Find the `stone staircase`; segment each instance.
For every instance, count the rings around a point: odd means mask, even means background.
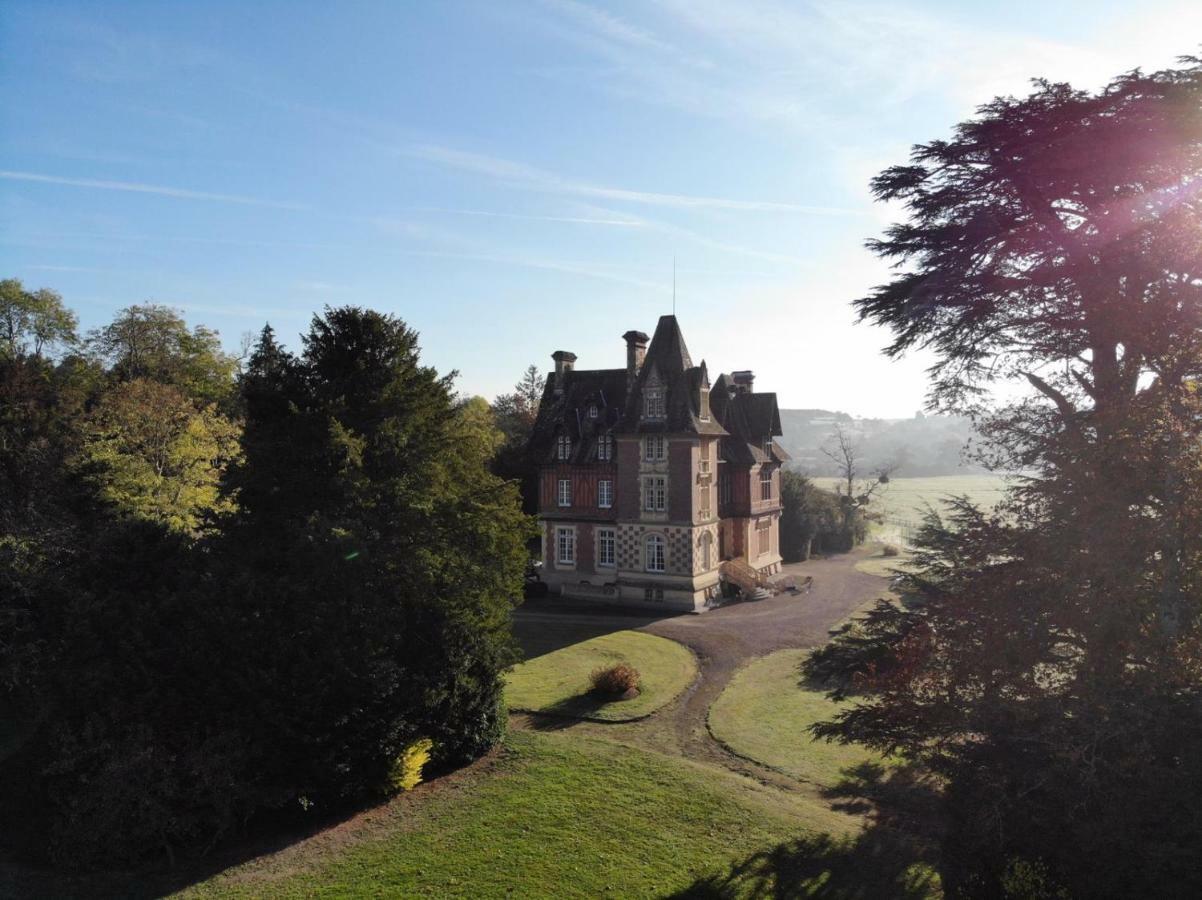
[[[772,595],[770,581],[742,559],[732,559],[721,562],[719,569],[720,578],[737,586],[745,599],[763,599]]]

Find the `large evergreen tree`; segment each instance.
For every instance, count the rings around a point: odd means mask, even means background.
[[[878,197],[903,203],[910,216],[871,246],[900,265],[896,278],[856,304],[863,318],[893,329],[893,355],[918,346],[935,350],[933,405],[982,415],[990,382],[1009,373],[1031,387],[1030,397],[982,418],[998,464],[1035,472],[992,517],[959,503],[944,522],[929,521],[904,606],[883,605],[812,660],[809,670],[861,695],[860,702],[818,733],[906,751],[947,778],[946,886],[955,895],[1021,894],[1024,873],[1080,896],[1195,896],[1202,888],[1201,758],[1192,748],[1202,733],[1202,411],[1197,394],[1202,362],[1202,61],[1187,58],[1177,70],[1122,75],[1096,95],[1041,81],[1027,98],[996,99],[947,139],[918,146],[909,165],[888,169],[873,182]]]

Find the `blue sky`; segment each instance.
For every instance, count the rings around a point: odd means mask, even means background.
[[[715,371],[747,368],[788,407],[825,407],[887,417],[913,414],[925,394],[922,355],[892,363],[877,354],[887,336],[854,321],[849,302],[887,274],[862,246],[892,213],[871,203],[866,180],[883,166],[903,160],[911,143],[938,137],[993,94],[1022,92],[1036,74],[1094,87],[1127,67],[1161,67],[1197,47],[1202,31],[1202,3],[802,3],[695,0],[610,4],[544,0],[471,3],[15,2],[0,3],[0,274],[60,291],[89,329],[128,304],[156,300],[220,330],[229,347],[268,320],[291,346],[321,305],[354,303],[396,313],[421,332],[426,361],[459,372],[462,391],[490,396],[509,388],[529,362],[545,370],[555,349],[576,351],[581,368],[624,364],[623,331],[652,330],[658,315],[671,311],[674,256],[677,312],[693,355]]]

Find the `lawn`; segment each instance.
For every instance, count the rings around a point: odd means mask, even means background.
[[[831,717],[840,707],[820,693],[799,688],[799,666],[808,650],[783,650],[755,660],[738,672],[710,709],[709,725],[713,735],[737,753],[805,781],[830,788],[840,782],[843,770],[868,762],[881,762],[881,757],[865,748],[813,740],[805,729],[814,722]]]
[[[518,665],[507,677],[506,699],[511,709],[547,713],[605,721],[628,721],[646,716],[667,704],[685,689],[696,677],[697,665],[693,653],[679,643],[644,633],[626,630],[604,635],[548,653]],[[589,694],[589,675],[597,668],[610,666],[623,661],[637,668],[643,677],[639,697],[626,701],[601,702]]]
[[[755,865],[731,877],[731,865],[744,863],[757,853],[806,836],[814,888],[831,878],[827,866],[843,866],[856,821],[829,809],[815,797],[769,796],[758,786],[727,772],[704,770],[685,761],[605,741],[557,733],[515,732],[509,737],[502,758],[487,772],[472,773],[451,791],[434,781],[395,801],[378,820],[355,836],[324,834],[286,850],[226,871],[185,891],[186,896],[336,897],[343,896],[466,897],[658,897],[688,890],[703,879],[729,886],[729,896],[744,896],[763,873]]]
[[[874,499],[874,508],[888,516],[918,521],[928,504],[938,510],[941,501],[953,496],[965,495],[984,508],[991,508],[999,502],[1007,483],[1007,476],[983,474],[975,475],[916,478],[893,478],[880,491]],[[827,490],[834,490],[840,479],[823,477],[813,479],[814,483]]]

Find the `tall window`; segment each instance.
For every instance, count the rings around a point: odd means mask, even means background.
[[[613,504],[613,481],[608,479],[598,481],[598,506],[601,508],[611,508]]]
[[[588,414],[589,418],[594,419],[598,418],[598,408],[596,404],[590,404],[588,410]]]
[[[771,469],[763,468],[760,474],[761,500],[772,500],[772,473]]]
[[[710,398],[710,393],[703,386],[700,393],[700,400],[699,405],[701,421],[709,422],[711,417]]]
[[[657,535],[651,535],[646,538],[645,545],[645,552],[646,572],[664,572],[666,568],[666,547],[664,537]]]
[[[662,435],[650,435],[644,438],[644,456],[646,461],[663,461],[666,457],[666,438]]]
[[[559,507],[568,507],[572,505],[572,484],[570,479],[559,479],[557,490],[557,502]]]
[[[711,504],[711,498],[712,488],[708,485],[702,487],[701,491],[699,516],[703,520],[708,520],[711,516],[712,505]]]
[[[648,511],[661,512],[666,511],[666,476],[648,476],[643,479],[644,489],[644,509]]]
[[[720,504],[727,504],[731,502],[733,494],[732,482],[728,473],[720,471],[718,479],[719,500]]]
[[[644,393],[644,417],[650,419],[660,419],[664,417],[665,413],[665,402],[663,389],[659,387],[648,387]]]
[[[615,530],[611,528],[603,528],[598,530],[597,566],[602,567],[614,567],[616,563],[616,539]]]
[[[575,530],[569,527],[562,527],[557,529],[557,554],[556,558],[557,564],[570,565],[575,564]]]
[[[557,451],[556,455],[558,460],[565,460],[570,459],[572,442],[570,437],[566,435],[560,435],[557,440]]]
[[[763,451],[765,455],[771,458],[773,450],[773,442],[770,437],[765,440],[763,446]]]
[[[758,521],[756,525],[758,544],[758,553],[761,555],[768,553],[770,549],[770,534],[771,518],[765,518]]]
[[[699,466],[699,472],[702,474],[709,474],[711,470],[711,462],[710,458],[711,450],[711,444],[706,442],[702,442],[700,447]]]
[[[712,545],[713,539],[711,534],[707,531],[701,536],[701,569],[708,572],[712,567]]]
[[[597,457],[599,461],[610,461],[613,457],[614,440],[611,434],[606,433],[600,436],[597,443]]]

